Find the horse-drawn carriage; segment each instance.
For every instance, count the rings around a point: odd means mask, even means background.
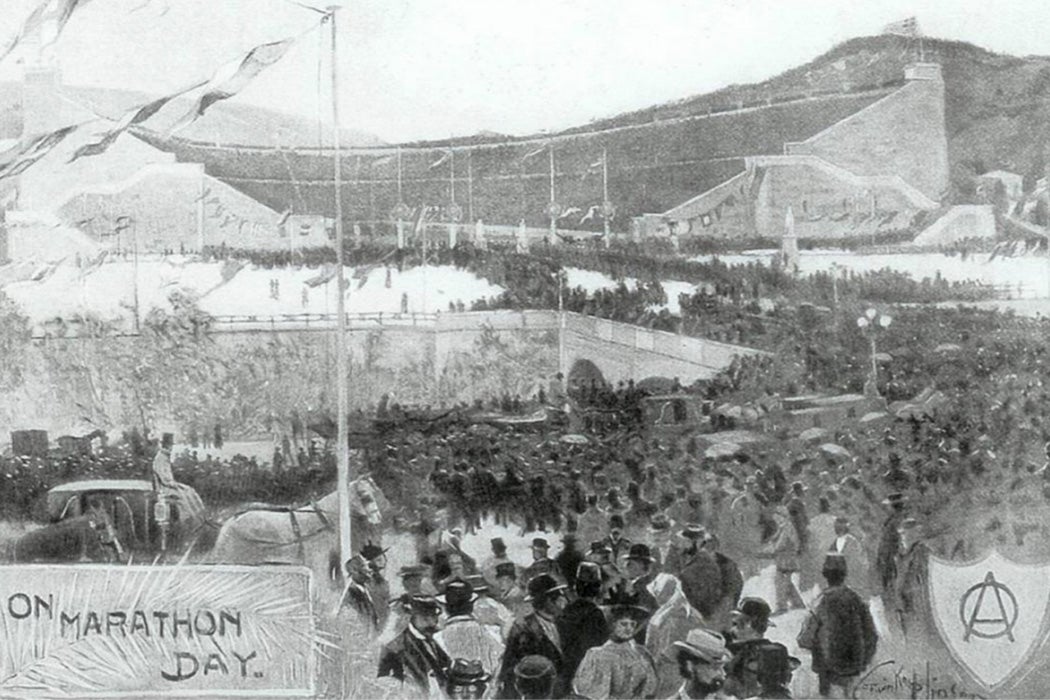
[[[158,493],[150,480],[99,479],[69,482],[52,488],[46,495],[45,504],[49,524],[25,535],[16,542],[14,550],[15,561],[125,561],[130,557],[150,559],[169,551],[180,551],[194,540],[204,522],[200,499],[194,490],[184,485],[175,493]]]

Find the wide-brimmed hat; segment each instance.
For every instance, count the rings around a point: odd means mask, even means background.
[[[767,627],[776,627],[775,623],[770,618],[772,611],[770,606],[764,599],[756,597],[746,597],[742,599],[733,612],[734,615],[742,615],[754,620],[765,623]]]
[[[516,677],[525,680],[537,680],[543,678],[551,678],[556,675],[557,670],[552,661],[546,657],[541,655],[528,655],[521,659],[513,668],[513,672]]]
[[[412,613],[431,613],[436,614],[441,612],[441,605],[435,596],[429,595],[415,595],[410,597],[406,603],[407,610]]]
[[[752,662],[755,666],[752,670],[758,674],[759,678],[768,677],[783,678],[801,666],[801,660],[791,655],[783,644],[768,641],[759,644]]]
[[[701,628],[696,628],[689,631],[684,641],[675,641],[673,646],[697,658],[709,663],[731,660],[732,656],[727,647],[724,637],[718,633]]]
[[[565,590],[567,586],[557,581],[554,577],[549,574],[539,574],[531,579],[528,583],[528,594],[524,600],[528,602],[543,598],[545,599],[555,593]]]
[[[602,609],[610,622],[627,617],[629,617],[639,624],[646,622],[652,615],[654,611],[640,605],[626,604],[614,604],[605,606]]]
[[[460,685],[464,685],[487,682],[491,678],[490,674],[486,673],[480,660],[473,659],[471,660],[460,658],[455,658],[448,672],[448,682]]]
[[[464,581],[470,584],[476,594],[479,594],[488,590],[488,584],[483,575],[479,574],[472,574],[463,577]]]
[[[476,601],[478,597],[470,583],[461,579],[454,579],[446,584],[444,593],[436,597],[439,602],[447,607],[459,607]]]
[[[706,534],[706,528],[702,525],[698,523],[688,523],[681,532],[681,536],[690,539],[703,539]]]

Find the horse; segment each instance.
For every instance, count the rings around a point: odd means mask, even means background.
[[[123,558],[123,551],[112,523],[98,512],[94,511],[86,514],[70,517],[42,528],[28,532],[16,541],[13,548],[13,558],[16,563],[85,561],[90,562],[112,562]]]
[[[225,521],[222,525],[208,559],[211,563],[244,564],[297,564],[307,566],[321,579],[338,581],[342,574],[338,556],[340,509],[338,490],[316,501],[298,507],[261,504],[251,504]],[[368,540],[377,544],[381,541],[384,512],[389,509],[389,503],[370,476],[363,476],[350,483],[351,549],[357,553]],[[341,559],[350,559],[348,552]]]

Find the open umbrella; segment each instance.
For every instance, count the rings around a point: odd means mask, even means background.
[[[933,351],[935,353],[952,353],[961,351],[962,347],[957,344],[951,343],[942,343],[935,347]]]
[[[801,432],[798,437],[802,442],[818,442],[829,435],[828,431],[822,428],[814,427]]]
[[[833,443],[824,443],[819,446],[819,450],[826,455],[836,457],[843,459],[849,459],[852,455],[850,451],[840,445]]]
[[[740,453],[743,449],[737,443],[716,443],[708,447],[704,453],[704,457],[710,459],[726,459],[731,458]]]

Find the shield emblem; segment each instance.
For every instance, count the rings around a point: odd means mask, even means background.
[[[994,551],[980,561],[960,563],[929,555],[929,589],[932,615],[942,639],[953,658],[972,678],[990,692],[1000,689],[1022,669],[1029,668],[1031,657],[1046,637],[1050,610],[1050,563],[1042,565],[1025,565],[1014,562]]]

